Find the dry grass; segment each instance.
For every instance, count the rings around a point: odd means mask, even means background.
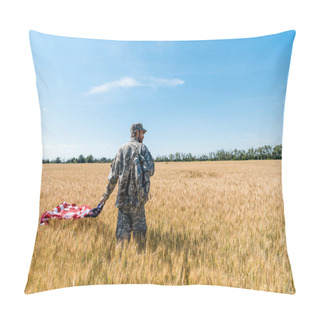
[[[254,161],[167,163],[156,163],[156,173],[151,179],[151,198],[146,206],[148,230],[147,235],[147,248],[145,254],[138,254],[132,241],[123,249],[116,248],[115,235],[117,210],[114,206],[117,188],[97,219],[84,219],[72,221],[50,221],[49,226],[39,226],[28,281],[25,292],[30,293],[70,286],[101,284],[145,283],[167,285],[204,284],[237,287],[293,294],[295,292],[289,260],[287,254],[281,183],[281,161],[276,160]],[[43,168],[39,217],[45,210],[50,210],[63,201],[80,205],[85,204],[95,207],[105,190],[110,164],[45,164]]]

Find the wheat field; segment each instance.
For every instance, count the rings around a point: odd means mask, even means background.
[[[151,180],[151,198],[146,205],[147,230],[147,248],[143,254],[137,252],[134,241],[123,247],[117,247],[115,236],[117,217],[117,210],[114,206],[117,192],[117,187],[97,219],[82,219],[71,221],[51,220],[48,226],[39,225],[25,293],[29,294],[47,290],[73,286],[105,284],[218,285],[293,294],[295,291],[289,259],[287,254],[281,180],[281,160],[254,160],[250,161],[184,162],[156,163],[155,173]],[[39,217],[44,211],[52,209],[62,202],[73,203],[95,207],[105,191],[110,164],[43,164]]]

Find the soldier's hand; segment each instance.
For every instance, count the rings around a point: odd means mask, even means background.
[[[107,199],[104,195],[100,200],[99,202],[101,203],[102,202],[106,202],[107,200]]]

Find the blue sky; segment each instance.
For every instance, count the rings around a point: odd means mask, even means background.
[[[273,146],[282,143],[282,135],[284,104],[294,31],[285,32],[274,35],[255,38],[226,40],[184,41],[118,41],[85,39],[55,36],[30,31],[30,40],[37,77],[37,83],[41,111],[43,154],[43,159],[68,158],[91,154],[96,157],[114,157],[119,147],[130,139],[130,125],[135,122],[142,122],[147,131],[144,141],[154,157],[177,152],[190,152],[196,155],[224,149],[226,150],[256,148],[267,144]]]

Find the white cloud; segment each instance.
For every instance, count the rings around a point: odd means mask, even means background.
[[[141,86],[141,84],[136,80],[132,78],[126,77],[118,81],[114,81],[105,83],[99,86],[96,86],[92,88],[89,92],[91,94],[104,92],[109,91],[116,88],[120,87],[124,87],[124,88],[128,87]]]
[[[151,83],[153,83],[155,85],[169,86],[170,87],[181,85],[185,83],[183,80],[179,79],[167,79],[155,78],[151,78]]]
[[[105,92],[118,88],[123,88],[143,86],[150,86],[154,87],[161,86],[172,87],[184,84],[185,83],[183,80],[179,79],[174,79],[152,78],[147,78],[146,80],[142,81],[137,80],[133,78],[128,77],[124,77],[117,81],[115,81],[107,82],[101,85],[93,87],[88,93],[93,94]]]

